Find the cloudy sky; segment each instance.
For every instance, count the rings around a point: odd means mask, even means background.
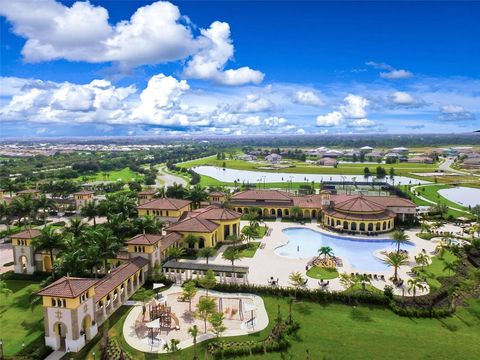
[[[467,132],[480,129],[480,2],[375,2],[211,1],[110,1],[0,0],[1,51],[0,136],[48,136],[209,134],[238,135],[275,133],[292,134]]]

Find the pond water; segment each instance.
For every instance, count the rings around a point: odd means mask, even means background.
[[[480,188],[460,187],[453,187],[455,188],[442,189],[437,192],[442,196],[449,200],[459,204],[467,207],[472,206],[480,205]]]
[[[263,178],[265,175],[265,182],[269,183],[276,182],[285,182],[289,181],[298,182],[309,182],[313,181],[317,182],[328,181],[353,181],[354,177],[358,182],[367,180],[361,175],[350,175],[328,174],[309,174],[293,173],[271,172],[241,170],[208,166],[202,166],[193,167],[194,171],[201,175],[205,175],[224,182],[232,182],[236,181],[240,183],[252,183],[263,182]],[[395,185],[399,183],[404,184],[424,184],[428,182],[419,180],[403,176],[394,176]],[[388,177],[385,178],[380,181],[392,183],[392,180]],[[368,181],[372,181],[371,177]]]
[[[275,253],[279,256],[298,259],[309,259],[317,255],[318,249],[323,246],[330,246],[333,250],[334,256],[338,257],[347,262],[353,267],[360,272],[367,272],[371,273],[387,271],[390,268],[374,255],[375,251],[386,249],[393,251],[395,246],[390,239],[383,239],[371,240],[350,238],[330,235],[306,228],[293,228],[284,229],[283,233],[287,235],[289,240],[287,244],[281,246],[275,249]],[[412,243],[403,244],[401,248],[407,250],[414,247]]]

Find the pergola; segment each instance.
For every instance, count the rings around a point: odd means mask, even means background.
[[[235,282],[241,282],[245,284],[248,283],[248,276],[249,268],[245,266],[234,266],[228,265],[210,264],[187,262],[180,262],[171,260],[164,263],[162,267],[163,273],[168,277],[179,282],[196,278],[203,277],[208,270],[213,271],[216,277],[218,277],[220,283]]]

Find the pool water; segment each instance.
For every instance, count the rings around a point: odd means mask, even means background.
[[[374,252],[385,249],[393,251],[396,248],[391,239],[380,239],[372,240],[349,238],[329,235],[313,230],[306,228],[287,228],[282,231],[289,239],[288,243],[275,249],[275,253],[279,256],[298,259],[310,259],[318,254],[318,249],[323,246],[330,246],[333,250],[334,256],[341,258],[343,261],[349,263],[356,271],[373,273],[386,271],[390,268],[374,255]],[[414,247],[410,242],[401,246],[402,249],[408,250]]]

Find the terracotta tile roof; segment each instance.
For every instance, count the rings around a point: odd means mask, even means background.
[[[351,213],[349,212],[362,213],[378,213],[384,211],[385,207],[379,204],[367,199],[361,195],[359,196],[354,196],[353,198],[346,200],[342,202],[335,202],[334,209],[337,211]]]
[[[176,232],[171,232],[162,237],[160,244],[160,251],[162,251],[166,249],[170,246],[181,240],[183,237],[182,235]]]
[[[41,190],[33,189],[27,189],[17,192],[17,194],[26,194],[39,193],[40,191]]]
[[[347,220],[366,220],[364,221],[373,220],[384,220],[391,219],[395,217],[395,213],[389,210],[385,210],[379,213],[346,213],[337,211],[332,208],[324,208],[323,210],[325,214],[329,215],[336,218]]]
[[[148,234],[139,234],[126,241],[126,244],[133,245],[152,245],[156,243],[162,239],[162,235]]]
[[[37,292],[37,295],[44,296],[60,297],[69,298],[73,298],[77,297],[84,292],[97,283],[97,279],[80,278],[72,277],[63,277],[58,280]]]
[[[187,217],[198,217],[203,219],[212,220],[235,220],[241,218],[242,215],[239,213],[230,209],[217,207],[212,205],[189,213]]]
[[[95,303],[101,299],[114,289],[119,286],[127,279],[143,267],[148,264],[148,260],[144,258],[140,257],[136,257],[129,262],[121,265],[112,271],[107,275],[98,281],[95,285]]]
[[[164,210],[178,210],[190,204],[191,202],[187,200],[170,198],[158,198],[138,206],[138,209],[152,209],[157,210],[155,209]]]
[[[72,195],[87,195],[94,194],[94,191],[86,190],[81,190],[83,191],[76,192]]]
[[[219,191],[213,191],[209,193],[209,196],[225,196],[227,195],[223,192]]]
[[[321,195],[310,195],[306,196],[303,196],[293,197],[293,202],[294,206],[297,206],[303,208],[315,208],[317,209],[322,207],[321,202]]]
[[[386,207],[417,207],[417,205],[411,201],[411,200],[395,196],[367,196],[366,198],[369,200]]]
[[[41,231],[37,229],[28,229],[15,234],[10,235],[11,238],[26,239],[32,239],[41,235]]]
[[[166,229],[169,233],[171,231],[186,232],[191,232],[210,233],[217,229],[219,225],[207,219],[202,218],[196,217],[186,218],[186,219],[177,223],[172,225]]]
[[[248,190],[240,192],[232,195],[232,200],[276,200],[291,201],[291,195],[285,192],[277,190]]]

